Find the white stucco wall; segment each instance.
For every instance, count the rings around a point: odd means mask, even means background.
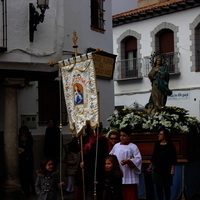
[[[57,62],[71,57],[73,52],[74,52],[72,39],[74,30],[77,32],[78,39],[77,43],[78,47],[78,53],[85,54],[88,47],[96,49],[99,48],[106,52],[113,53],[112,26],[111,1],[112,0],[104,1],[104,7],[105,11],[104,15],[105,23],[105,32],[103,33],[91,30],[90,25],[91,21],[90,6],[90,1],[82,0],[67,1],[63,0],[49,1],[49,9],[46,10],[45,15],[44,22],[37,25],[37,31],[34,32],[34,42],[29,42],[29,3],[33,3],[36,8],[36,2],[22,0],[16,1],[7,1],[8,36],[7,51],[0,54],[0,69],[10,69],[30,71],[40,71],[51,72],[59,70],[57,65],[53,68],[48,66],[48,62]],[[19,90],[18,91],[18,120],[19,128],[21,125],[21,115],[26,115],[33,114],[38,116],[38,96],[37,81],[31,85]],[[100,119],[103,123],[104,127],[106,126],[106,120],[113,111],[114,109],[114,90],[113,81],[111,80],[98,79],[97,84],[99,95],[100,115]],[[37,125],[37,128],[30,131],[34,134],[44,134],[46,127]],[[63,133],[70,133],[67,127],[63,127]],[[0,94],[0,102],[4,102],[4,96]],[[0,130],[3,130],[3,121],[0,125]],[[3,120],[4,113],[0,113],[0,116]],[[109,96],[109,101],[105,98]],[[39,9],[36,10],[40,13]]]
[[[39,24],[37,27],[37,31],[34,32],[34,41],[32,42],[29,41],[29,3],[32,3],[31,1],[18,0],[20,1],[11,1],[7,2],[7,16],[8,24],[7,33],[8,31],[7,40],[7,45],[8,51],[1,55],[1,62],[5,62],[4,65],[0,65],[0,69],[5,67],[11,69],[16,68],[14,64],[21,62],[21,65],[16,66],[18,69],[27,70],[31,70],[38,71],[36,70],[45,71],[51,71],[48,66],[47,63],[53,60],[61,59],[62,45],[61,40],[63,44],[63,29],[64,29],[62,16],[58,10],[62,10],[63,6],[61,5],[63,0],[54,1],[50,1],[49,5],[49,9],[46,10],[45,15],[44,22]],[[36,8],[36,2],[33,3]],[[62,26],[58,25],[62,22]],[[36,10],[40,13],[39,9]],[[56,40],[58,36],[59,40]],[[44,65],[40,65],[43,63]]]
[[[133,9],[137,8],[137,0],[122,0],[124,1],[120,0],[112,0],[112,13],[113,15],[127,11],[131,9]]]
[[[77,33],[78,39],[77,43],[78,47],[78,53],[82,54],[86,53],[87,48],[91,47],[92,48],[99,48],[105,51],[112,53],[112,22],[111,5],[111,1],[104,1],[104,5],[105,11],[104,15],[105,21],[105,30],[104,34],[100,33],[96,31],[91,31],[90,24],[91,24],[90,17],[90,1],[85,1],[76,0],[72,2],[70,1],[66,1],[65,4],[68,9],[68,13],[66,8],[65,13],[65,36],[66,34],[65,41],[64,50],[70,51],[74,50],[72,48],[73,44],[72,41],[73,33],[74,29]]]
[[[191,72],[192,63],[190,59],[192,55],[191,48],[192,43],[190,38],[192,33],[190,28],[190,24],[199,16],[199,7],[192,9],[152,18],[150,19],[118,26],[113,28],[113,48],[114,54],[118,54],[118,45],[117,40],[124,32],[128,30],[132,30],[136,32],[141,35],[141,40],[137,40],[141,45],[141,49],[137,49],[141,54],[143,59],[146,56],[150,56],[153,51],[151,44],[152,40],[150,33],[157,27],[164,22],[171,24],[178,28],[177,37],[178,39],[177,46],[179,54],[179,62],[178,66],[180,69],[181,75],[171,76],[170,78],[169,87],[173,92],[182,91],[186,91],[191,94],[188,99],[167,100],[167,106],[177,106],[182,107],[189,110],[191,116],[195,116],[199,118],[200,85],[199,83],[200,73],[196,72]],[[129,106],[135,101],[140,104],[144,105],[148,102],[150,94],[151,86],[150,82],[148,78],[143,76],[142,80],[115,81],[115,105],[124,105]],[[144,76],[144,72],[142,68],[142,72]],[[125,95],[128,93],[130,95]]]

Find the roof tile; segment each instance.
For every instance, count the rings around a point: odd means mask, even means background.
[[[169,0],[171,1],[167,1],[163,2],[150,5],[143,7],[128,11],[124,12],[119,14],[113,15],[113,19],[117,19],[118,18],[127,16],[135,14],[144,12],[145,11],[151,10],[162,7],[171,5],[177,3],[181,2],[185,2],[189,0]]]

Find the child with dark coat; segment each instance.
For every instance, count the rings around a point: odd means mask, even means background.
[[[64,185],[64,182],[59,183],[59,172],[56,168],[54,164],[53,160],[49,159],[43,159],[41,163],[41,170],[40,168],[37,172],[37,178],[35,184],[35,189],[36,193],[38,196],[38,200],[57,200],[57,189],[58,189],[60,185]]]
[[[104,196],[104,200],[122,200],[122,180],[123,174],[118,161],[117,157],[114,155],[107,155],[105,159],[105,183]]]
[[[80,159],[80,151],[77,138],[75,137],[74,137],[71,142],[65,145],[65,155],[64,159],[65,167],[65,174],[67,178],[67,185],[66,192],[74,192],[75,189],[73,188],[75,187],[74,182],[74,176],[78,168],[78,166]]]

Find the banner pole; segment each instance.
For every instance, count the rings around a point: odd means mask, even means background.
[[[82,180],[83,186],[82,184],[83,188],[82,187],[83,190],[83,200],[85,200],[86,199],[85,194],[85,183],[84,170],[84,166],[82,169]],[[81,152],[81,162],[84,162],[83,151],[83,133],[80,134],[80,138]]]
[[[94,178],[94,200],[97,200],[97,185],[98,183],[96,179],[97,179],[97,170],[98,154],[98,144],[99,146],[98,141],[98,136],[100,128],[99,129],[100,123],[99,124],[100,118],[100,114],[99,109],[100,111],[99,105],[98,103],[98,122],[99,126],[97,127],[96,138],[96,148],[95,163]],[[92,53],[94,53],[98,51],[102,51],[99,49],[98,49],[94,52]],[[95,72],[95,83],[96,81],[96,70]],[[97,89],[97,84],[96,87]],[[94,69],[95,71],[95,68]],[[95,133],[95,130],[94,131]]]
[[[74,44],[73,46],[74,50],[74,53],[75,57],[78,56],[78,52],[77,51],[78,45],[76,44],[78,39],[76,32],[76,31],[73,32],[73,36],[72,40]],[[81,162],[84,162],[83,149],[83,131],[81,131],[80,137],[81,153]],[[84,166],[82,169],[82,178],[83,188],[82,186],[83,192],[83,200],[87,199],[86,198],[85,193],[85,183],[84,170]]]
[[[78,52],[77,51],[78,45],[76,44],[78,39],[76,32],[75,30],[73,33],[73,36],[72,40],[74,44],[73,46],[74,50],[75,57],[76,56],[78,56]]]
[[[99,131],[96,132],[95,134],[95,130],[94,131],[95,135],[96,133],[96,148],[95,163],[94,178],[94,200],[98,199],[97,198],[97,180],[96,179],[97,175],[96,172],[97,174],[97,169],[98,155],[98,133]]]
[[[63,146],[62,141],[62,102],[61,95],[62,85],[61,83],[62,79],[60,67],[59,68],[59,86],[60,102],[60,123],[59,127],[60,131],[60,183],[62,180],[62,150]],[[64,200],[63,193],[63,188],[61,185],[61,199]]]

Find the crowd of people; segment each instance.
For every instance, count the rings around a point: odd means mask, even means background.
[[[65,178],[64,182],[59,180],[59,172],[56,167],[58,160],[59,153],[56,146],[53,151],[48,151],[49,143],[52,139],[60,145],[58,138],[59,132],[55,125],[51,121],[46,131],[44,147],[44,155],[45,159],[42,160],[40,168],[37,172],[37,177],[35,182],[33,178],[33,139],[29,130],[26,126],[22,126],[19,131],[19,176],[22,188],[27,198],[32,194],[37,194],[39,200],[56,200],[57,189],[63,187],[66,194],[73,192],[75,200],[84,200],[88,198],[100,200],[138,200],[138,192],[139,176],[141,172],[142,162],[142,158],[138,146],[131,142],[131,137],[132,133],[130,128],[124,128],[118,131],[114,130],[109,131],[107,135],[102,134],[102,128],[101,126],[94,130],[88,125],[82,138],[82,147],[77,137],[75,137],[68,143],[64,145],[64,156],[62,161],[65,165]],[[149,172],[153,171],[153,182],[156,186],[157,196],[158,200],[170,200],[172,180],[175,172],[175,167],[177,159],[175,146],[171,141],[171,135],[168,129],[163,128],[159,130],[158,140],[155,144],[154,150],[152,154],[151,162],[147,170]]]
[[[27,199],[32,194],[37,194],[39,200],[56,200],[56,190],[65,185],[65,192],[68,193],[74,192],[74,196],[75,200],[85,200],[89,195],[91,199],[98,200],[138,200],[138,190],[139,178],[142,166],[142,157],[139,149],[136,144],[131,142],[132,130],[127,127],[120,130],[112,130],[108,132],[106,136],[102,134],[102,126],[95,129],[91,129],[90,125],[87,125],[84,136],[81,136],[81,146],[78,141],[78,138],[74,137],[70,142],[64,145],[60,133],[57,120],[51,119],[48,123],[45,134],[43,153],[45,158],[41,162],[40,168],[37,172],[37,177],[35,182],[33,178],[33,166],[34,161],[33,156],[33,139],[27,126],[20,127],[19,132],[19,177],[22,188]],[[159,131],[158,138],[153,151],[150,165],[146,171],[149,172],[153,171],[153,182],[156,186],[156,195],[158,200],[170,200],[171,192],[170,187],[171,187],[177,159],[175,146],[171,141],[171,134],[169,130],[163,127]],[[154,64],[148,76],[152,84],[152,89],[150,99],[146,106],[147,113],[151,116],[159,106],[163,106],[166,104],[167,96],[171,95],[172,91],[168,88],[169,74],[164,66],[162,58],[159,55],[155,60]],[[65,166],[65,182],[59,181],[59,173],[55,166],[61,159]],[[83,94],[78,85],[75,85],[74,92],[75,105],[83,103]],[[65,155],[62,160],[60,147],[64,146],[64,151]]]

